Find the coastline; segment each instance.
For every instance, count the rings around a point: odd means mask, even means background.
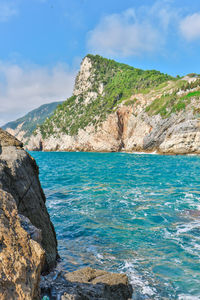
[[[104,154],[111,153],[117,153],[126,154],[130,154],[143,155],[141,154],[148,155],[155,155],[174,156],[200,156],[200,152],[182,153],[178,153],[170,152],[166,153],[158,151],[132,151],[134,152],[128,151],[87,151],[89,150],[83,151],[82,150],[80,151],[76,150],[76,151],[66,149],[66,150],[28,150],[25,151],[32,152],[57,153],[64,153],[62,152],[71,153],[106,153]]]

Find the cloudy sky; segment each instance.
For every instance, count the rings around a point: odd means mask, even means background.
[[[27,112],[45,103],[63,100],[72,94],[74,79],[82,59],[87,53],[99,54],[105,57],[114,59],[142,69],[156,69],[175,76],[193,72],[200,73],[200,0],[191,1],[185,0],[121,0],[72,0],[0,0],[0,126],[23,115]]]

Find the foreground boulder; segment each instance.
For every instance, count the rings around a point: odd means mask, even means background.
[[[7,300],[24,299],[28,300],[35,299],[40,299],[39,290],[40,273],[44,262],[44,255],[45,253],[40,244],[30,238],[30,235],[22,228],[20,218],[18,214],[16,203],[12,196],[8,193],[0,189],[0,300]]]
[[[39,180],[38,173],[38,168],[35,161],[27,152],[22,149],[22,143],[1,129],[0,130],[0,188],[11,194],[15,200],[19,214],[20,214],[28,218],[35,227],[41,230],[42,236],[41,244],[45,251],[45,263],[42,271],[48,271],[56,265],[56,259],[58,258],[56,234],[45,205],[46,199]]]
[[[132,286],[128,283],[128,279],[125,274],[121,274],[111,273],[105,271],[93,269],[89,267],[75,271],[67,273],[55,271],[46,276],[42,278],[41,283],[41,287],[43,296],[47,296],[51,299],[55,300],[58,294],[62,300],[103,300],[126,300],[131,298],[132,294]]]

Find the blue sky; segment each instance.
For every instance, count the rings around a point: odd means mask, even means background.
[[[64,0],[0,0],[0,39],[1,43],[0,52],[0,126],[8,121],[21,116],[28,111],[42,104],[67,98],[72,92],[74,78],[82,58],[88,53],[94,53],[123,62],[142,69],[156,69],[175,76],[178,74],[182,75],[193,72],[200,73],[200,0],[191,1],[185,0],[114,0],[76,0],[72,1]]]

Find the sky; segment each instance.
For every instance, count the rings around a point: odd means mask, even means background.
[[[33,109],[45,103],[64,100],[72,94],[73,90],[74,80],[80,66],[81,61],[87,53],[96,54],[143,69],[155,69],[174,76],[200,72],[200,0],[194,0],[72,0],[0,0],[0,126],[23,115]]]

